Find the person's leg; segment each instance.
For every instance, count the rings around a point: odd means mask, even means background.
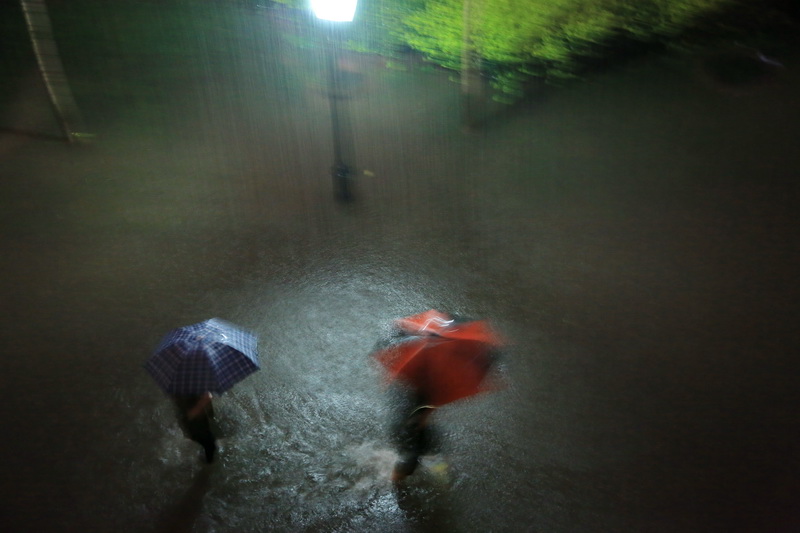
[[[207,463],[212,463],[214,459],[215,453],[217,449],[216,442],[212,435],[212,438],[201,443],[204,448],[206,460]]]
[[[429,409],[417,409],[407,421],[402,429],[400,437],[399,456],[393,474],[393,480],[399,481],[410,475],[412,475],[418,466],[420,457],[428,453],[430,448],[431,441],[430,432],[428,425],[429,413]]]
[[[208,419],[204,417],[199,419],[191,420],[190,425],[191,439],[200,444],[204,449],[207,464],[213,462],[216,450],[217,450],[216,439],[210,428],[210,424]]]

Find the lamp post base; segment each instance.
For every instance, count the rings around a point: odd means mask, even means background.
[[[350,184],[350,170],[348,166],[342,162],[338,162],[331,168],[331,172],[333,180],[334,191],[334,195],[337,200],[344,203],[349,202],[353,199]]]

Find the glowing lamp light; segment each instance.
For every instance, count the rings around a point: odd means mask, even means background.
[[[311,9],[318,18],[324,20],[338,22],[349,22],[353,20],[355,13],[358,0],[310,0]]]

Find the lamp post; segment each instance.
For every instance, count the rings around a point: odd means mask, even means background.
[[[334,24],[353,21],[357,4],[357,0],[310,0],[311,8],[317,18],[330,23],[329,46],[327,46],[329,95],[333,141],[334,162],[331,168],[335,197],[341,201],[350,201],[352,198],[349,181],[350,169],[343,159],[341,143],[341,127],[339,113],[339,103],[340,87],[338,71],[338,42],[333,36]]]

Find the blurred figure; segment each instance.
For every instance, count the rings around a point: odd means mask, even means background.
[[[176,407],[179,424],[183,431],[185,436],[201,445],[204,449],[206,462],[213,463],[217,447],[216,438],[212,430],[211,425],[214,415],[213,410],[212,395],[209,391],[199,395],[173,395],[172,400]]]
[[[386,379],[406,391],[405,400],[407,407],[401,412],[408,413],[396,427],[394,434],[400,456],[392,479],[399,481],[412,474],[419,464],[420,457],[430,453],[432,442],[430,418],[435,408],[493,389],[486,377],[497,360],[497,353],[502,343],[487,322],[462,319],[434,310],[428,311],[396,320],[392,336],[378,345],[372,355],[384,368]]]
[[[393,471],[392,478],[393,482],[400,482],[408,476],[413,474],[420,463],[420,458],[432,452],[434,444],[434,437],[431,425],[431,417],[435,409],[433,405],[419,405],[412,410],[410,414],[399,421],[395,430],[395,442],[399,457]]]

